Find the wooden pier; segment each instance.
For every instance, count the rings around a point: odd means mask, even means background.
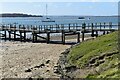
[[[48,25],[41,25],[37,26],[29,25],[14,25],[16,24],[12,25],[13,24],[5,25],[0,25],[0,29],[1,33],[0,33],[2,37],[2,39],[7,40],[7,39],[10,40],[14,40],[23,41],[25,42],[30,40],[26,38],[26,34],[28,33],[32,34],[32,42],[36,42],[38,41],[38,37],[39,38],[45,39],[43,40],[47,43],[50,43],[51,42],[50,38],[50,34],[53,33],[53,34],[55,33],[59,33],[63,34],[61,36],[61,43],[65,44],[65,36],[72,35],[77,35],[77,43],[79,43],[81,42],[80,39],[81,36],[83,42],[84,40],[85,33],[90,33],[92,37],[96,36],[96,37],[98,36],[98,32],[103,32],[103,36],[105,34],[109,34],[107,33],[112,32],[118,30],[113,27],[117,26],[116,27],[119,25],[115,25],[110,22],[108,23],[91,23],[85,24],[87,23],[79,24],[74,24],[76,23],[68,24],[64,24]],[[40,34],[46,34],[46,38],[45,36],[40,36]],[[13,33],[13,37],[11,36]],[[7,34],[8,32],[8,36]],[[19,35],[19,39],[18,37]],[[81,34],[83,35],[80,35]]]

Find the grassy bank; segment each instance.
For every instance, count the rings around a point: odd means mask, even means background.
[[[68,55],[67,59],[68,59],[69,64],[74,65],[80,68],[81,71],[84,71],[84,74],[82,74],[83,75],[82,78],[116,78],[120,77],[120,70],[118,70],[118,65],[120,62],[118,58],[119,54],[117,45],[118,41],[118,32],[114,32],[109,34],[101,36],[100,36],[93,40],[86,41],[77,46],[73,47]],[[81,74],[78,74],[76,76],[81,78]]]

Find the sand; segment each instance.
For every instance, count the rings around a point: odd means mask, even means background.
[[[55,44],[38,43],[24,42],[18,42],[20,41],[15,42],[11,42],[7,41],[8,42],[2,42],[0,45],[0,76],[4,78],[22,78],[35,77],[52,78],[59,78],[60,75],[55,74],[54,71],[54,66],[56,66],[60,55],[61,55],[61,53],[65,51],[65,49],[72,47],[70,46],[72,45]],[[71,39],[67,41],[76,41],[76,39]],[[88,37],[87,39],[89,39]]]

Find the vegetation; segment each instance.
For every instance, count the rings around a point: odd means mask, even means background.
[[[43,17],[40,15],[31,15],[19,13],[15,13],[9,14],[11,13],[7,13],[3,14],[0,14],[0,17]]]
[[[93,40],[86,41],[81,43],[80,45],[73,47],[68,55],[67,59],[68,59],[69,64],[74,65],[80,68],[80,69],[84,69],[84,70],[86,69],[91,70],[89,69],[94,69],[94,72],[87,72],[85,77],[88,78],[120,78],[120,70],[118,69],[120,61],[119,62],[118,56],[119,58],[118,45],[117,47],[118,39],[118,33],[117,31],[106,35],[100,36],[97,38]]]

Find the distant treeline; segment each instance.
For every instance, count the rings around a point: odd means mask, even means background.
[[[3,14],[0,14],[0,17],[42,17],[44,16],[38,15],[31,15],[19,13],[7,13]]]

